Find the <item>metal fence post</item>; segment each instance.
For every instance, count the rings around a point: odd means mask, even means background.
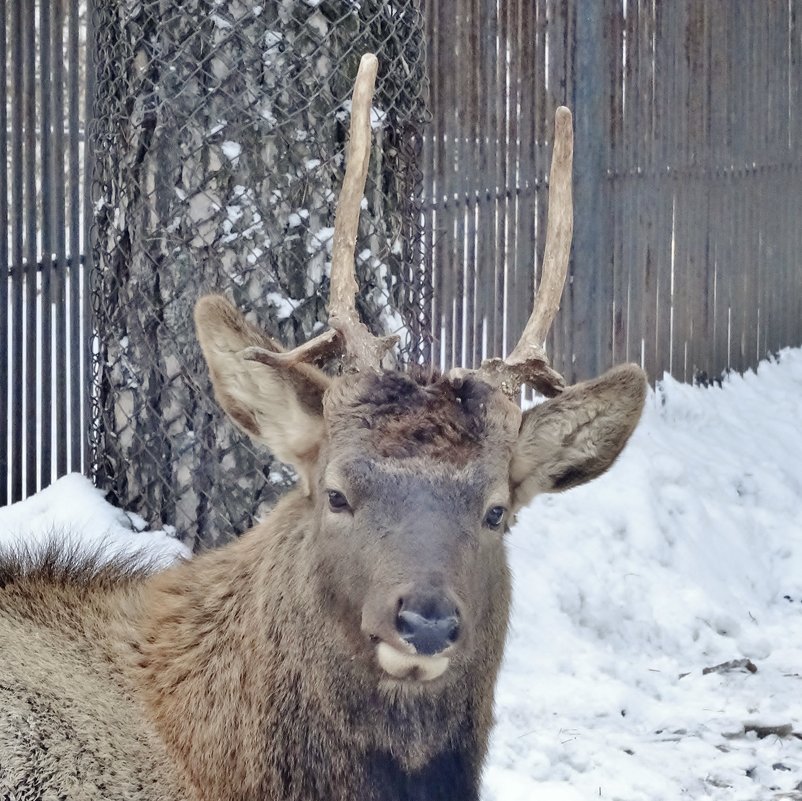
[[[606,139],[611,128],[607,123],[608,75],[605,53],[607,42],[605,27],[605,3],[575,1],[574,81],[571,94],[575,122],[574,199],[575,218],[570,290],[572,294],[573,320],[571,348],[572,364],[566,366],[572,380],[582,380],[598,374],[610,361],[607,328],[602,321],[609,307],[611,280],[604,267],[609,261],[609,239],[604,200]]]

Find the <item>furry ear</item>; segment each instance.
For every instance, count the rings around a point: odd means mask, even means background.
[[[639,420],[646,395],[647,385],[645,373],[636,365],[624,365],[610,370],[599,378],[569,387],[562,394],[527,411],[523,417],[511,464],[511,484],[513,491],[513,511],[518,510],[539,493],[560,491],[588,482],[605,472],[613,463],[624,447]]]
[[[195,321],[198,338],[210,371],[216,399],[233,422],[253,439],[267,446],[279,460],[294,466],[308,492],[311,472],[317,458],[324,433],[321,401],[330,381],[322,371],[305,364],[279,369],[243,359],[242,352],[247,347],[256,346],[275,351],[283,351],[282,347],[245,320],[244,316],[223,296],[210,295],[199,299],[195,309]]]

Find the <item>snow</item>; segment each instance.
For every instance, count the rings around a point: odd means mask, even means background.
[[[222,143],[221,149],[226,158],[230,160],[235,167],[242,152],[241,143],[228,140]]]
[[[231,22],[218,14],[211,14],[210,17],[217,28],[223,30],[227,30],[233,27]]]
[[[629,801],[798,799],[802,772],[802,684],[802,368],[802,350],[794,348],[743,376],[731,376],[719,387],[690,387],[665,377],[649,398],[642,422],[615,467],[596,482],[560,495],[541,497],[522,513],[507,542],[515,581],[513,618],[497,694],[496,720],[483,787],[482,801],[577,801],[592,798]],[[142,524],[110,506],[85,478],[69,476],[30,499],[0,511],[0,546],[17,536],[36,543],[56,531],[71,531],[93,545],[155,549],[166,560],[181,554],[181,546],[163,532],[136,531]],[[730,667],[703,673],[726,662]]]
[[[278,321],[288,319],[303,301],[290,298],[276,292],[271,292],[266,294],[265,298],[272,307],[275,316]]]
[[[32,550],[56,540],[75,544],[110,558],[116,555],[141,553],[147,560],[166,565],[182,556],[187,557],[191,554],[173,535],[175,529],[153,531],[145,530],[146,524],[139,516],[117,509],[105,500],[104,493],[93,486],[89,479],[78,474],[69,474],[24,501],[0,508],[0,549],[12,549],[21,545]]]
[[[374,130],[383,128],[387,121],[387,112],[380,108],[373,106],[371,109],[371,128]],[[352,103],[351,99],[344,100],[335,115],[339,121],[344,122],[350,118]]]
[[[802,350],[786,350],[778,363],[762,363],[757,373],[730,377],[721,388],[693,388],[666,377],[650,397],[643,420],[618,463],[600,480],[562,495],[541,497],[521,513],[508,543],[515,580],[513,621],[497,697],[497,719],[485,781],[484,801],[600,798],[634,801],[675,801],[680,798],[757,801],[794,788],[802,781],[802,742],[797,738],[744,734],[745,725],[787,725],[802,734],[802,473]],[[750,657],[758,670],[702,673],[703,668]]]
[[[309,218],[309,211],[306,209],[300,209],[296,212],[292,212],[288,215],[287,224],[287,228],[294,228],[300,226],[303,222]]]

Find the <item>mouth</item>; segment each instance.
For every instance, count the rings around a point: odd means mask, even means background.
[[[381,641],[376,645],[376,655],[379,666],[390,676],[396,679],[427,682],[432,681],[443,675],[449,666],[450,660],[448,656],[439,655],[429,656],[412,653],[403,652],[385,642]]]

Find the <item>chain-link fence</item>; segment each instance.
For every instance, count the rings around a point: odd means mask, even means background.
[[[352,84],[362,52],[375,51],[381,61],[374,107],[374,145],[357,249],[361,314],[371,327],[404,334],[402,356],[414,360],[426,347],[428,288],[421,247],[418,162],[426,92],[421,19],[416,0],[284,0],[260,4],[231,0],[186,0],[182,3],[101,1],[94,12],[96,93],[92,142],[95,155],[93,308],[96,324],[93,450],[97,482],[112,491],[112,500],[160,525],[174,525],[189,545],[213,544],[243,531],[292,479],[284,467],[243,439],[216,408],[193,328],[192,309],[200,294],[223,291],[286,346],[305,341],[324,322],[335,200],[341,181]]]

